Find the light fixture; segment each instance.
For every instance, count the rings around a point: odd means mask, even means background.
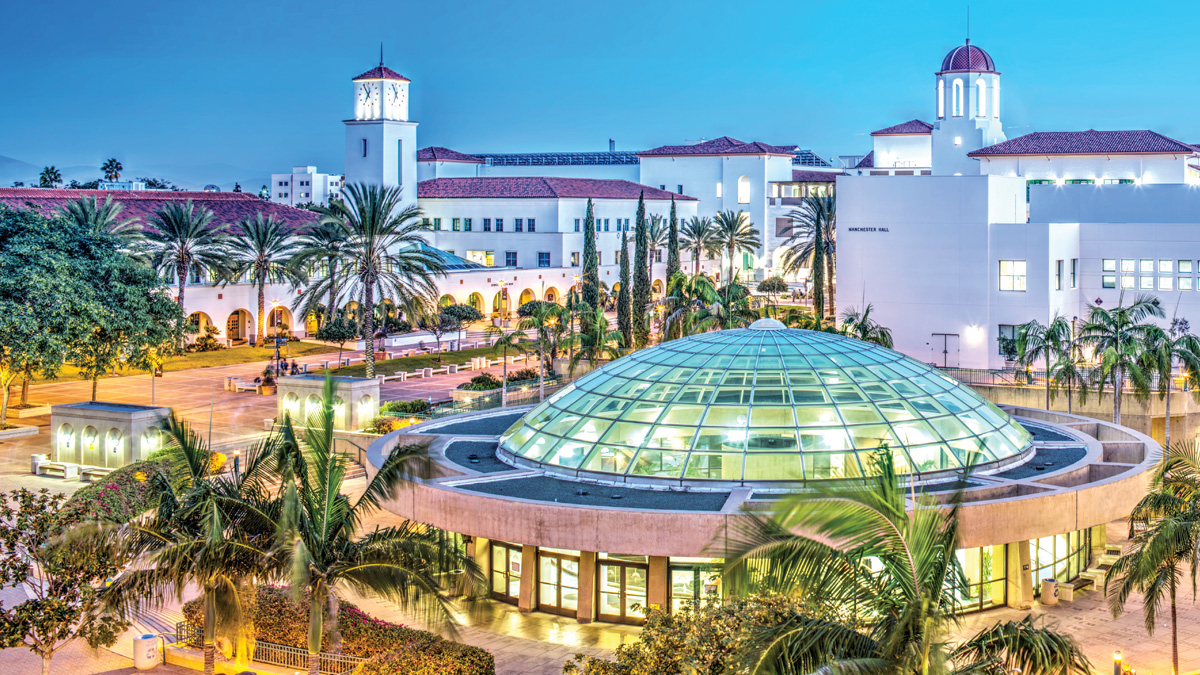
[[[960,146],[962,142],[962,140],[960,136],[956,136],[954,139],[954,145],[956,146]]]
[[[1061,177],[1056,177],[1055,182],[1056,186],[1060,186],[1064,185],[1065,180]]]

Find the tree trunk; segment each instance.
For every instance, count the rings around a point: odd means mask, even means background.
[[[1171,594],[1171,618],[1172,640],[1172,675],[1179,675],[1179,658],[1178,641],[1177,618],[1177,607],[1176,602],[1175,583],[1172,579],[1170,592]]]
[[[544,381],[545,359],[544,349],[543,345],[539,344],[539,402],[544,401]]]
[[[186,263],[182,265],[177,265],[178,291],[178,296],[177,301],[186,320],[187,316],[186,311],[184,311],[185,290],[187,271]]]
[[[4,428],[7,424],[8,407],[10,399],[10,389],[11,379],[6,382],[0,382],[0,429]]]
[[[505,346],[502,353],[502,383],[501,387],[502,397],[502,407],[507,407],[507,346]]]
[[[258,303],[258,342],[260,347],[266,347],[265,334],[265,326],[266,322],[265,311],[265,284],[262,276],[260,273],[258,283],[258,295],[257,299]]]
[[[205,675],[213,675],[215,671],[215,653],[216,609],[212,589],[206,589],[204,596],[204,605],[203,652],[204,660],[203,671]]]
[[[22,381],[21,390],[21,400],[20,402],[23,407],[28,405],[31,375],[27,373]]]
[[[1113,423],[1120,426],[1121,405],[1122,375],[1121,368],[1118,366],[1115,370],[1114,393],[1114,416]]]
[[[374,330],[374,319],[373,310],[374,306],[373,285],[373,279],[364,284],[363,311],[363,338],[367,348],[365,356],[366,371],[365,376],[370,379],[375,377],[375,367],[374,340],[373,336]]]
[[[308,638],[308,675],[319,675],[321,643],[322,638],[324,609],[323,604],[316,593],[313,593],[310,602],[310,622]]]
[[[98,376],[94,376],[92,380],[91,401],[96,401],[97,399],[98,380]]]
[[[335,306],[336,300],[336,282],[335,278],[337,265],[336,259],[332,259],[329,264],[329,299],[326,310],[326,320],[329,320],[336,316],[336,310]]]
[[[836,301],[834,289],[834,261],[832,255],[827,253],[824,257],[825,265],[825,282],[827,291],[825,299],[829,307],[829,315],[836,325]]]
[[[1068,377],[1067,382],[1067,399],[1068,415],[1073,414],[1072,411],[1073,381],[1073,377]]]
[[[1047,355],[1046,361],[1045,384],[1046,405],[1045,410],[1050,411],[1050,391],[1051,387],[1050,366],[1050,362]]]
[[[42,667],[41,671],[42,675],[50,675],[51,653],[42,653]]]
[[[1165,438],[1164,449],[1169,449],[1171,441],[1171,388],[1172,384],[1170,376],[1168,374],[1166,386],[1165,407],[1165,422],[1164,426]]]

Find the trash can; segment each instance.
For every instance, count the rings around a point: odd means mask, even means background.
[[[33,475],[38,475],[40,465],[47,462],[47,454],[31,454],[31,470]]]
[[[139,670],[149,670],[157,666],[161,661],[161,654],[159,646],[159,636],[152,634],[143,634],[134,637],[133,659],[135,668]]]
[[[1047,578],[1042,580],[1041,595],[1041,601],[1043,605],[1057,605],[1059,598],[1058,587],[1059,583],[1055,578]]]

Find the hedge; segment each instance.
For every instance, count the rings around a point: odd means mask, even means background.
[[[338,627],[342,637],[341,654],[365,657],[380,657],[380,668],[404,667],[409,670],[368,670],[363,672],[423,675],[427,673],[449,673],[455,675],[494,675],[494,660],[490,653],[482,649],[448,641],[432,633],[377,619],[363,612],[351,603],[341,602],[339,609]],[[308,646],[307,634],[309,623],[307,601],[294,602],[286,588],[274,586],[259,586],[250,613],[257,640],[304,649]],[[185,603],[183,610],[185,621],[195,627],[203,626],[203,609],[200,598]],[[322,651],[328,650],[328,634],[323,638]],[[401,656],[391,657],[390,653],[399,647]]]
[[[80,522],[96,519],[122,523],[156,506],[156,497],[152,489],[152,477],[158,473],[165,473],[168,469],[168,463],[160,458],[135,463],[119,468],[93,483],[78,490],[66,501],[59,513],[59,526],[65,529]]]

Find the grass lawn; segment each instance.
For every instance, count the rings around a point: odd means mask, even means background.
[[[266,362],[272,358],[274,350],[254,347],[234,347],[211,352],[187,353],[164,360],[163,369],[168,372],[233,365],[255,362]],[[338,353],[338,348],[303,342],[292,342],[284,352],[290,350],[290,357],[297,357],[328,353]],[[79,380],[79,370],[68,363],[62,368],[57,381]],[[147,374],[144,370],[124,369],[118,371],[119,376]],[[51,381],[41,377],[34,377],[33,384]]]
[[[445,353],[440,355],[441,361],[436,360],[438,355],[420,355],[380,361],[376,361],[376,373],[390,375],[396,372],[412,372],[418,369],[429,368],[437,369],[449,364],[462,365],[477,357],[484,356],[491,358],[498,358],[492,347],[482,347]],[[366,373],[365,364],[360,363],[349,366],[340,367],[332,370],[333,374],[340,376],[365,377]]]

